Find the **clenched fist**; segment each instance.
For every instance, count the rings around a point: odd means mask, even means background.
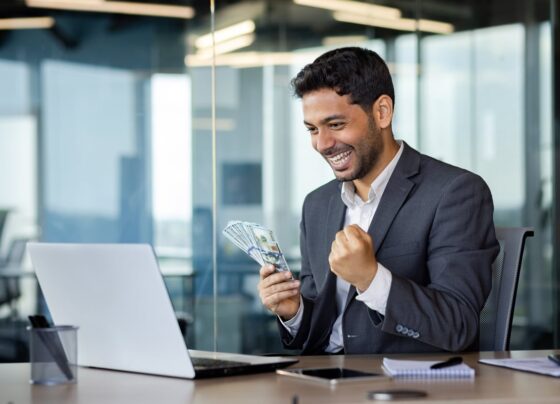
[[[377,262],[374,251],[373,242],[369,234],[365,232],[357,225],[349,225],[337,233],[331,247],[331,252],[329,256],[329,262],[332,272],[357,288],[359,292],[365,291],[371,283],[377,272]]]

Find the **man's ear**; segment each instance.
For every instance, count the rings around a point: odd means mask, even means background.
[[[392,100],[389,96],[385,95],[381,95],[374,103],[372,107],[374,119],[378,127],[384,129],[390,126],[392,121],[393,113],[393,104]]]

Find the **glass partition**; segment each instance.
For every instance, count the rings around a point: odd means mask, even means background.
[[[238,0],[214,3],[210,0],[152,0],[160,6],[180,6],[172,15],[147,15],[139,0],[125,13],[116,13],[101,1],[97,9],[52,8],[38,0],[42,7],[0,8],[9,19],[24,15],[49,17],[48,24],[30,29],[0,28],[0,276],[16,268],[16,275],[0,277],[0,361],[26,360],[25,317],[31,313],[48,312],[20,246],[30,239],[57,242],[148,243],[154,246],[180,324],[189,348],[249,353],[283,352],[274,316],[263,309],[256,289],[259,266],[220,234],[230,220],[254,221],[273,229],[293,271],[299,271],[299,222],[304,195],[334,177],[330,169],[313,149],[303,123],[300,101],[291,94],[290,81],[304,65],[331,48],[357,45],[377,51],[387,62],[394,79],[396,99],[393,127],[396,137],[429,155],[476,172],[487,181],[494,196],[496,226],[533,226],[536,236],[528,241],[515,312],[511,349],[548,348],[554,346],[558,298],[555,280],[552,213],[553,178],[551,1],[452,2],[419,0],[341,2]]]
[[[528,241],[515,312],[512,341],[512,349],[549,347],[553,344],[554,317],[552,280],[550,204],[552,169],[550,85],[551,70],[550,23],[549,1],[516,2],[517,7],[509,7],[510,2],[499,2],[491,9],[477,2],[449,3],[420,1],[387,1],[382,5],[401,10],[400,24],[384,25],[372,17],[368,19],[350,11],[354,4],[346,3],[344,14],[336,5],[310,1],[285,1],[281,6],[270,3],[252,14],[240,13],[232,20],[236,7],[224,4],[216,10],[216,35],[225,27],[250,19],[255,27],[246,43],[234,51],[221,53],[216,43],[217,84],[217,119],[228,119],[228,129],[218,131],[218,202],[217,226],[220,231],[230,220],[243,220],[261,223],[274,230],[291,266],[297,271],[299,262],[298,227],[303,199],[308,192],[333,178],[331,170],[312,149],[303,122],[300,102],[292,96],[289,81],[302,67],[327,50],[340,46],[361,46],[377,51],[388,63],[395,83],[396,101],[394,134],[425,154],[473,171],[485,179],[494,195],[496,226],[529,226],[535,229],[536,237]],[[258,266],[222,237],[219,242],[218,257],[219,295],[218,299],[219,329],[238,329],[236,338],[219,332],[220,348],[253,353],[280,352],[276,319],[262,308],[256,290]],[[188,59],[200,66],[205,63],[193,53]],[[369,6],[378,2],[359,2]],[[242,2],[249,8],[253,2]]]
[[[201,100],[209,91],[204,88],[195,88],[202,96],[193,94],[192,78],[185,63],[191,26],[203,24],[209,13],[208,4],[183,4],[162,16],[155,10],[166,11],[164,2],[148,10],[140,3],[131,2],[123,12],[115,12],[99,1],[74,10],[68,1],[63,8],[50,8],[53,2],[39,1],[41,7],[23,6],[19,9],[0,7],[4,19],[0,25],[0,208],[1,249],[0,277],[0,362],[27,360],[26,315],[40,312],[49,314],[20,245],[28,240],[82,243],[148,243],[154,246],[178,319],[189,345],[195,346],[195,309],[199,297],[202,306],[205,300],[195,290],[193,262],[193,170],[192,128],[208,117],[195,110],[192,100]],[[12,28],[21,16],[49,16],[49,24],[19,29]]]

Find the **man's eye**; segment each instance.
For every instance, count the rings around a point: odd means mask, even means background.
[[[344,125],[344,123],[342,122],[334,122],[329,125],[331,129],[341,129]]]
[[[307,131],[310,133],[314,133],[318,130],[316,128],[312,127],[306,127]]]

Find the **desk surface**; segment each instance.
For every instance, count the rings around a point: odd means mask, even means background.
[[[274,403],[291,404],[294,395],[298,396],[299,404],[314,403],[366,403],[368,390],[400,388],[425,390],[428,394],[427,398],[409,402],[449,402],[524,403],[532,402],[558,403],[560,395],[560,379],[485,365],[476,363],[479,358],[505,357],[542,357],[553,351],[517,351],[506,353],[473,353],[464,355],[465,362],[476,370],[475,380],[428,380],[418,381],[388,380],[373,382],[355,382],[330,388],[319,383],[297,380],[272,373],[191,381],[180,379],[79,368],[78,384],[52,387],[28,385],[29,364],[0,364],[0,403],[105,403],[133,404],[148,403]],[[370,355],[366,356],[338,356],[302,357],[300,363],[294,366],[311,367],[344,366],[348,368],[375,371],[379,371],[382,356]],[[406,355],[407,359],[439,360],[450,355]],[[402,358],[402,355],[390,355],[395,358]]]

